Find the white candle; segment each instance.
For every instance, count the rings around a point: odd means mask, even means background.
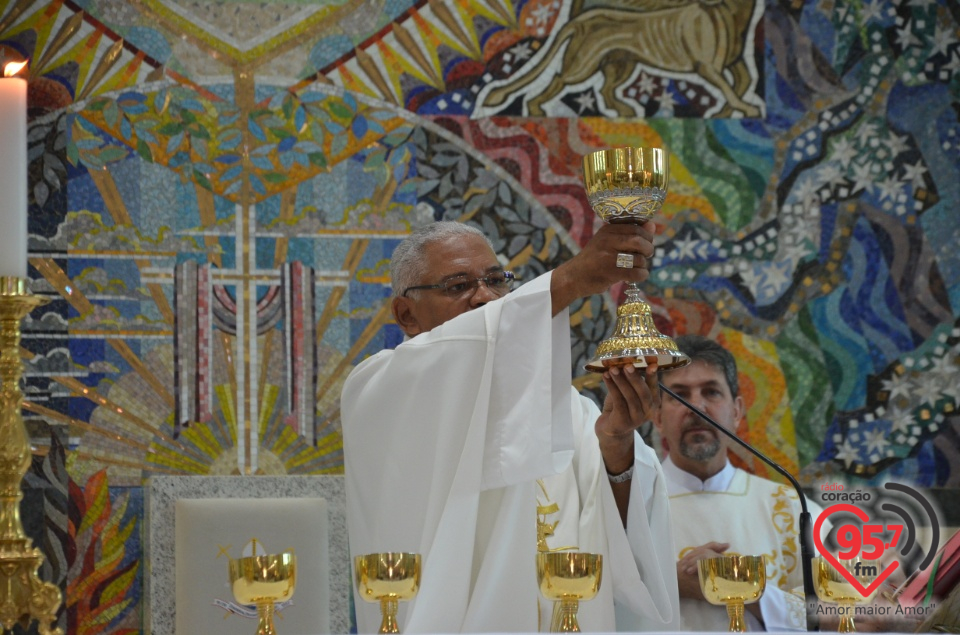
[[[27,278],[27,81],[17,77],[3,76],[0,80],[0,155],[2,162],[0,169],[0,275]],[[18,64],[8,64],[4,71],[4,75],[13,75],[23,66]]]

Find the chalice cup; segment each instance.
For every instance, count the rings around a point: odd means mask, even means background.
[[[746,632],[745,613],[745,605],[759,600],[765,588],[766,576],[764,556],[747,556],[723,555],[698,561],[698,571],[701,589],[706,600],[712,604],[726,606],[729,619],[728,632]]]
[[[559,603],[559,613],[551,627],[551,632],[580,632],[577,616],[580,601],[589,600],[595,597],[600,587],[602,575],[602,555],[582,552],[538,552],[536,556],[537,578],[540,591],[545,598]]]
[[[583,157],[583,178],[588,200],[593,210],[604,222],[641,224],[652,218],[660,209],[666,197],[669,178],[669,155],[666,149],[654,147],[623,147],[592,152]],[[690,363],[689,357],[678,350],[676,343],[669,337],[662,334],[655,326],[650,305],[643,300],[641,292],[636,283],[629,282],[625,291],[626,300],[618,309],[614,333],[599,344],[595,356],[585,367],[589,371],[602,373],[607,367],[631,365],[643,367],[655,361],[661,369],[677,368]],[[628,269],[633,267],[635,254],[619,253],[615,265]]]
[[[814,559],[813,567],[815,592],[821,601],[838,605],[840,617],[837,631],[843,633],[856,633],[854,618],[855,606],[872,601],[878,589],[865,596],[832,564],[821,555]],[[863,587],[868,587],[874,580],[878,569],[876,565],[865,565],[859,555],[852,559],[839,561],[849,575],[856,579]],[[871,572],[868,576],[865,571]]]
[[[357,556],[354,561],[356,582],[360,596],[367,602],[380,602],[382,620],[379,633],[400,633],[396,617],[400,601],[409,601],[415,597],[419,589],[421,577],[421,554],[398,552],[383,552]]]
[[[258,622],[257,635],[276,635],[274,624],[275,603],[289,600],[294,594],[296,583],[296,556],[292,553],[254,556],[229,560],[229,576],[233,594],[238,603],[246,605],[256,605],[258,613]]]

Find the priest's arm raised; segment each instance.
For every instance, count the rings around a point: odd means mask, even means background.
[[[613,385],[621,394],[604,419],[593,404],[571,392],[569,317],[565,307],[575,298],[607,288],[617,272],[584,274],[584,262],[539,277],[514,292],[444,316],[445,305],[419,304],[412,328],[409,316],[394,310],[402,329],[412,337],[392,351],[381,351],[359,365],[345,383],[342,399],[348,527],[352,555],[393,550],[419,552],[423,557],[422,589],[414,601],[401,605],[400,621],[403,632],[545,631],[534,566],[538,543],[563,540],[548,546],[603,553],[607,570],[599,597],[583,605],[580,621],[585,630],[615,630],[614,598],[632,630],[641,626],[662,630],[675,627],[678,614],[675,568],[661,564],[658,554],[673,553],[668,518],[658,491],[658,467],[640,456],[622,515],[606,474],[624,466],[606,466],[595,428],[599,418],[617,432],[633,411],[654,407],[646,377],[637,372]],[[489,291],[498,263],[490,250],[482,259],[459,258],[465,247],[461,240],[450,259],[433,259],[451,267],[451,275],[472,275],[473,300]],[[585,250],[596,259],[625,250],[649,255],[649,236],[605,229]],[[378,607],[357,602],[359,632],[374,632],[379,622]],[[538,512],[545,487],[560,502],[555,516],[541,519]],[[414,281],[420,288],[450,290],[450,283],[424,284]],[[541,535],[550,525],[552,538]]]

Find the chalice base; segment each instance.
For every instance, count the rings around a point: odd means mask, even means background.
[[[612,335],[600,343],[592,360],[585,365],[585,369],[592,372],[604,373],[610,367],[631,365],[642,368],[656,362],[659,368],[664,370],[682,367],[690,363],[689,357],[679,350],[673,339],[659,332],[654,322],[650,305],[641,298],[639,289],[631,285],[626,291],[626,300],[617,310],[617,321]]]
[[[601,357],[595,357],[583,367],[590,372],[602,373],[613,367],[623,367],[631,365],[637,368],[645,368],[656,362],[658,368],[666,370],[684,366],[690,361],[684,357],[660,351],[652,351],[648,349],[634,349],[629,348],[620,350],[617,354]]]

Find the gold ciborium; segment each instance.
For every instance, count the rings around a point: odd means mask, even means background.
[[[669,177],[669,156],[666,149],[651,147],[624,147],[597,151],[583,157],[583,177],[588,201],[595,212],[604,222],[641,224],[652,218],[665,201]],[[630,282],[625,290],[626,300],[618,309],[614,334],[599,344],[594,358],[584,366],[588,371],[603,372],[607,367],[631,364],[642,368],[655,360],[661,369],[677,368],[690,363],[688,356],[679,351],[675,342],[658,331],[654,323],[650,306],[644,301],[637,284]],[[617,267],[633,268],[634,254],[620,253],[617,258]]]
[[[854,617],[855,605],[872,601],[877,592],[877,588],[865,597],[841,572],[822,556],[818,556],[814,559],[813,568],[814,586],[818,598],[823,602],[838,604],[840,617],[837,631],[843,633],[856,632]],[[874,581],[878,567],[874,565],[865,565],[859,555],[849,561],[839,560],[846,571],[864,587],[867,587]],[[867,571],[872,572],[868,576]]]
[[[384,552],[357,556],[354,561],[356,582],[360,596],[367,602],[380,602],[382,620],[379,633],[400,633],[396,618],[399,601],[409,601],[415,597],[419,589],[421,574],[421,555],[416,553]]]
[[[602,575],[602,555],[582,552],[538,552],[536,556],[537,578],[540,591],[545,598],[559,603],[559,611],[551,627],[551,632],[580,632],[577,616],[580,601],[594,598],[600,587]]]
[[[292,553],[253,556],[228,560],[229,576],[233,594],[237,602],[246,605],[256,605],[258,612],[258,624],[257,635],[276,635],[274,620],[275,603],[289,600],[293,596],[296,584],[296,556]]]
[[[701,589],[706,600],[712,604],[726,606],[729,619],[728,632],[746,632],[746,624],[744,619],[745,605],[759,600],[765,588],[766,567],[763,556],[747,556],[724,555],[698,560],[698,570]]]

